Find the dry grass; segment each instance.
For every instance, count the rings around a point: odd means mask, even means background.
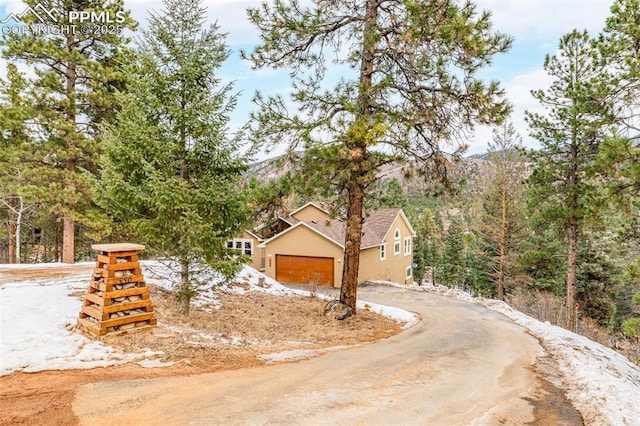
[[[561,327],[566,327],[566,310],[563,298],[556,297],[551,293],[537,290],[533,292],[528,292],[518,288],[514,293],[508,296],[506,302],[515,309],[541,321],[546,321]],[[621,332],[613,333],[598,324],[594,319],[584,316],[578,320],[578,333],[592,340],[621,353],[633,362],[640,365],[640,341],[626,337]]]
[[[214,367],[222,363],[229,369],[229,363],[239,366],[259,364],[257,355],[301,348],[310,349],[370,342],[399,333],[402,325],[366,310],[360,310],[356,316],[343,321],[324,316],[323,312],[326,301],[311,297],[275,296],[259,292],[248,292],[242,295],[232,292],[221,291],[219,295],[222,307],[209,313],[193,307],[188,317],[179,313],[179,305],[173,294],[159,287],[149,285],[159,326],[150,330],[104,337],[105,343],[128,352],[137,352],[148,348],[154,351],[164,351],[162,359],[200,368]]]

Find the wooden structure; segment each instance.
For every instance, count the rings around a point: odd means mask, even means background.
[[[149,297],[149,291],[145,283],[138,260],[137,252],[144,249],[143,245],[125,243],[103,244],[92,245],[92,249],[98,251],[97,262],[81,310],[78,321],[78,327],[98,337],[113,333],[152,326],[157,323],[153,310],[152,302]]]

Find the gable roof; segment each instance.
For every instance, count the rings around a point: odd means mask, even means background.
[[[258,242],[264,241],[264,238],[249,230],[245,230],[246,233],[255,238]]]
[[[373,211],[367,216],[362,229],[363,233],[360,248],[361,250],[381,245],[385,242],[385,238],[389,232],[392,225],[400,214],[413,236],[415,236],[415,232],[400,208],[386,208]],[[304,226],[343,248],[346,234],[346,223],[338,219],[320,219],[309,221],[299,221],[291,227],[280,233],[275,235],[264,243],[265,244],[285,234],[289,231],[300,226]]]
[[[329,212],[324,208],[317,203],[313,202],[307,202],[307,203],[300,207],[289,213],[288,217],[292,217],[297,213],[301,211],[310,206],[312,206],[325,213],[329,216]]]
[[[334,239],[328,235],[309,225],[308,222],[303,222],[301,221],[268,239],[260,244],[259,243],[259,247],[266,247],[266,245],[272,241],[285,235],[291,231],[299,227],[304,227],[309,229],[313,232],[318,234],[323,237],[329,240],[344,249],[344,244]]]

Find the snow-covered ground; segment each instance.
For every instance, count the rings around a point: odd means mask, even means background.
[[[61,278],[34,278],[30,280],[11,282],[6,278],[0,284],[0,376],[17,371],[32,372],[47,370],[55,370],[91,368],[133,362],[137,362],[146,368],[167,366],[156,359],[161,354],[150,351],[134,354],[124,354],[101,342],[92,340],[78,333],[74,329],[81,307],[84,293],[87,289],[91,268],[94,262],[84,264],[76,264],[71,268],[65,264],[0,265],[0,274],[3,270],[55,268],[70,271]],[[278,295],[309,293],[289,289],[246,265],[234,281],[244,283],[252,290]],[[154,261],[142,261],[143,273],[147,282],[158,285],[170,290],[173,272],[166,264]],[[367,304],[366,308],[398,321],[414,323],[416,319],[411,313],[395,308],[372,304]],[[214,291],[205,291],[194,299],[192,303],[205,309],[214,309],[220,306]],[[299,358],[301,354],[286,354],[272,355],[272,361]],[[230,290],[240,292],[249,291],[233,285]],[[260,277],[264,278],[265,286],[259,286]],[[226,343],[235,344],[233,337]],[[361,308],[365,308],[364,302],[359,302]],[[185,334],[192,331],[183,330]]]

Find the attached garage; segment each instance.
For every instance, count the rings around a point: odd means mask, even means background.
[[[282,255],[276,254],[276,280],[283,283],[306,284],[316,282],[322,286],[334,286],[334,258],[326,257],[297,256],[289,255]]]

